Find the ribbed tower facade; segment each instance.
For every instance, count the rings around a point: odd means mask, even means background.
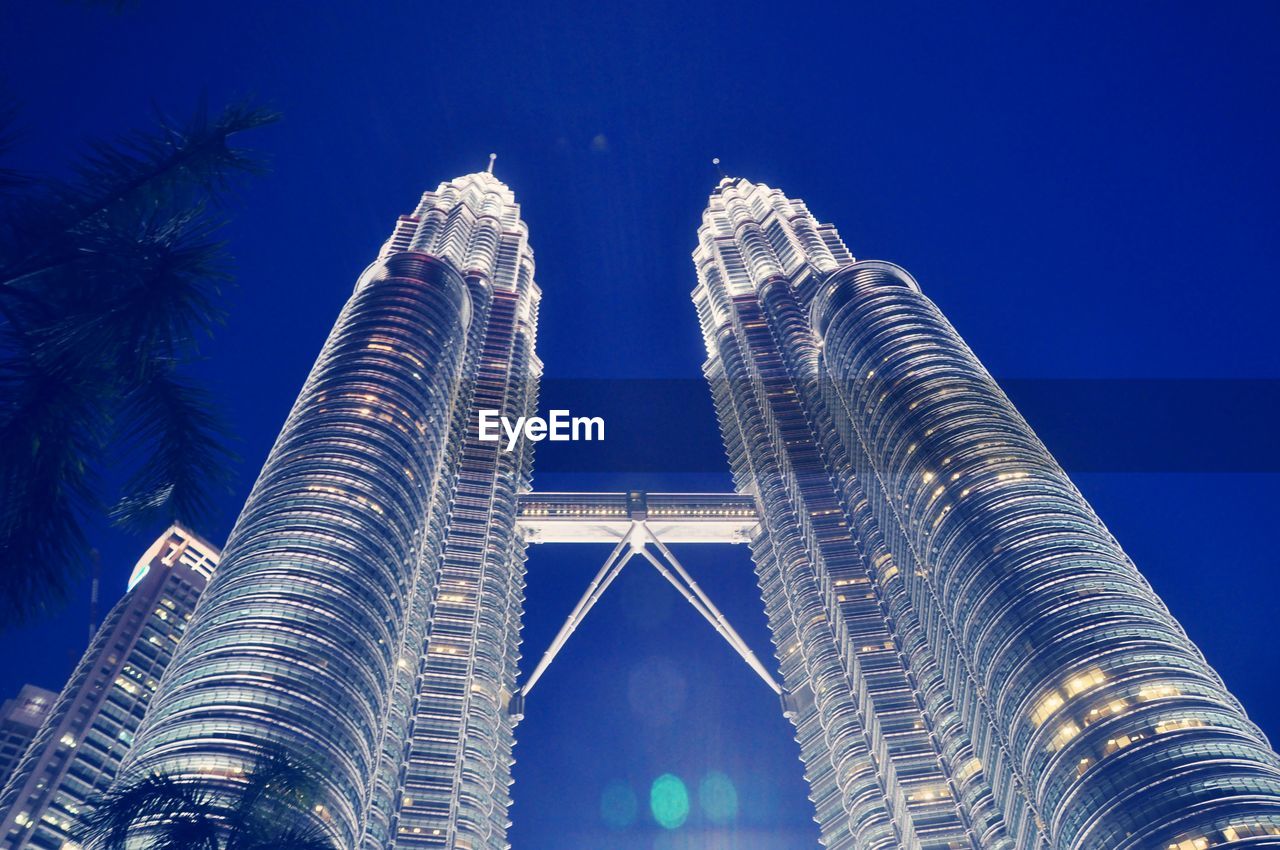
[[[410,736],[403,751],[391,846],[398,848],[448,848],[452,850],[500,850],[506,846],[514,721],[507,707],[516,690],[519,638],[523,609],[525,545],[516,528],[517,493],[529,490],[532,467],[531,443],[522,440],[512,452],[478,437],[479,410],[495,410],[512,419],[535,414],[541,363],[534,352],[539,294],[527,231],[511,191],[486,172],[425,194],[414,214],[402,218],[383,255],[404,249],[437,253],[464,270],[478,311],[467,343],[466,398],[456,407],[450,446],[454,484],[451,500],[437,500],[432,521],[445,526],[443,552],[430,591],[431,613],[423,652],[411,690]]]
[[[738,490],[755,496],[761,519],[752,552],[824,845],[839,850],[970,848],[988,850],[1173,850],[1275,846],[1280,837],[1280,759],[956,331],[906,272],[890,263],[854,260],[834,229],[774,188],[740,179],[724,179],[710,198],[694,256],[699,283],[693,294],[709,355],[705,366]]]
[[[502,455],[474,439],[476,404],[518,417],[532,410],[540,367],[533,349],[538,297],[527,233],[511,190],[486,171],[442,184],[399,222],[377,259],[362,275],[311,370],[224,549],[223,559],[160,685],[124,771],[133,777],[157,771],[232,790],[263,752],[281,748],[315,770],[322,786],[315,813],[342,848],[442,847],[479,849],[504,848],[512,734],[505,703],[514,688],[523,590],[523,547],[515,531],[514,496],[529,483],[529,445]]]

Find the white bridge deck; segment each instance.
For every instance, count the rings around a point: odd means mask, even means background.
[[[720,493],[651,493],[632,491],[611,493],[580,493],[556,492],[523,494],[519,498],[517,519],[526,541],[530,543],[616,543],[626,537],[637,522],[642,523],[652,535],[664,543],[744,543],[750,540],[758,524],[757,509],[751,496]]]

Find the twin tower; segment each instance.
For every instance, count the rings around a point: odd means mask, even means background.
[[[774,188],[728,177],[715,188],[698,232],[694,300],[709,356],[704,364],[737,490],[755,504],[750,541],[782,683],[825,847],[835,850],[1194,850],[1280,843],[1280,759],[972,352],[907,271],[887,262],[854,260],[834,229]],[[540,294],[526,228],[510,188],[484,171],[442,184],[399,221],[376,261],[363,273],[301,390],[224,550],[224,557],[156,694],[124,772],[158,771],[232,790],[263,752],[279,748],[318,768],[323,787],[314,814],[342,848],[506,849],[527,541],[518,506],[532,479],[529,441],[510,452],[477,436],[477,411],[534,416],[541,365],[534,348]]]

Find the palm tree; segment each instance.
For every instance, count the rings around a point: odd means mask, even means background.
[[[202,107],[186,125],[161,118],[156,129],[110,144],[96,144],[69,182],[37,182],[0,169],[0,565],[0,624],[16,624],[59,604],[86,563],[85,519],[107,508],[118,523],[135,526],[164,519],[199,520],[230,481],[230,460],[225,431],[204,392],[183,375],[183,367],[198,355],[198,343],[221,319],[220,294],[228,278],[228,258],[215,233],[221,223],[217,212],[239,174],[259,170],[259,161],[228,144],[235,135],[274,121],[274,113],[240,104],[210,119]],[[113,499],[103,492],[106,479],[126,482]],[[4,112],[0,110],[0,153],[4,138]]]
[[[217,850],[336,850],[331,840],[312,807],[316,783],[312,773],[278,752],[265,756],[230,794],[224,788],[218,791],[156,773],[117,788],[102,796],[73,832],[73,839],[87,850]]]

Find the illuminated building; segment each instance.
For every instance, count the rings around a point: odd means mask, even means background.
[[[376,261],[363,273],[311,371],[226,545],[221,567],[159,692],[126,769],[134,776],[156,771],[232,787],[267,749],[282,749],[316,769],[321,785],[316,813],[342,847],[505,847],[512,724],[506,703],[514,689],[524,576],[524,548],[516,533],[516,493],[529,484],[529,443],[512,452],[477,438],[475,407],[495,409],[512,419],[534,414],[539,363],[533,350],[538,298],[527,232],[511,191],[487,171],[442,184],[399,221]]]
[[[5,701],[0,708],[0,788],[4,785],[23,756],[52,705],[57,695],[42,688],[29,684],[23,686],[16,697]]]
[[[535,413],[540,364],[533,350],[539,296],[526,229],[511,191],[487,171],[443,183],[400,222],[341,313],[276,442],[226,547],[225,556],[154,699],[123,771],[132,776],[155,770],[231,792],[262,753],[279,747],[316,769],[321,786],[314,814],[343,849],[505,850],[513,728],[536,681],[626,564],[647,560],[774,690],[795,727],[824,846],[836,850],[1190,850],[1275,843],[1280,833],[1280,760],[988,374],[906,272],[888,263],[855,260],[832,228],[774,188],[726,177],[709,200],[694,257],[699,282],[693,294],[708,353],[705,366],[738,492],[734,494],[530,493],[530,440],[511,452],[478,434],[479,411],[495,410],[512,420]],[[538,665],[517,685],[526,543],[614,542],[615,547]],[[665,543],[750,544],[783,682],[753,654]]]
[[[802,204],[765,185],[725,178],[710,197],[694,257],[699,283],[693,294],[709,355],[705,365],[738,489],[755,497],[762,516],[752,550],[824,843],[829,848],[945,848],[1093,850],[1275,846],[1280,830],[1280,759],[981,364],[909,274],[888,262],[855,261],[832,226],[819,223]]]
[[[431,619],[422,656],[415,655],[411,730],[403,764],[390,762],[402,775],[394,809],[394,848],[462,848],[496,850],[507,847],[514,718],[507,709],[516,688],[523,603],[525,545],[517,530],[517,496],[530,487],[532,443],[523,439],[509,452],[503,443],[480,439],[479,410],[494,410],[512,419],[536,414],[538,380],[543,369],[534,349],[540,291],[533,279],[534,264],[527,231],[510,190],[487,172],[463,178],[426,195],[412,216],[403,218],[383,254],[402,248],[431,252],[464,272],[477,314],[468,339],[464,386],[450,435],[453,501],[437,500],[432,521],[447,525],[446,542],[436,574],[424,590],[431,602]]]
[[[218,549],[184,528],[174,525],[158,538],[138,562],[130,578],[126,594],[110,612],[60,695],[50,702],[34,742],[0,794],[0,850],[58,850],[64,846],[75,819],[91,798],[107,790],[113,782],[162,674],[186,628],[196,602],[218,560]]]

